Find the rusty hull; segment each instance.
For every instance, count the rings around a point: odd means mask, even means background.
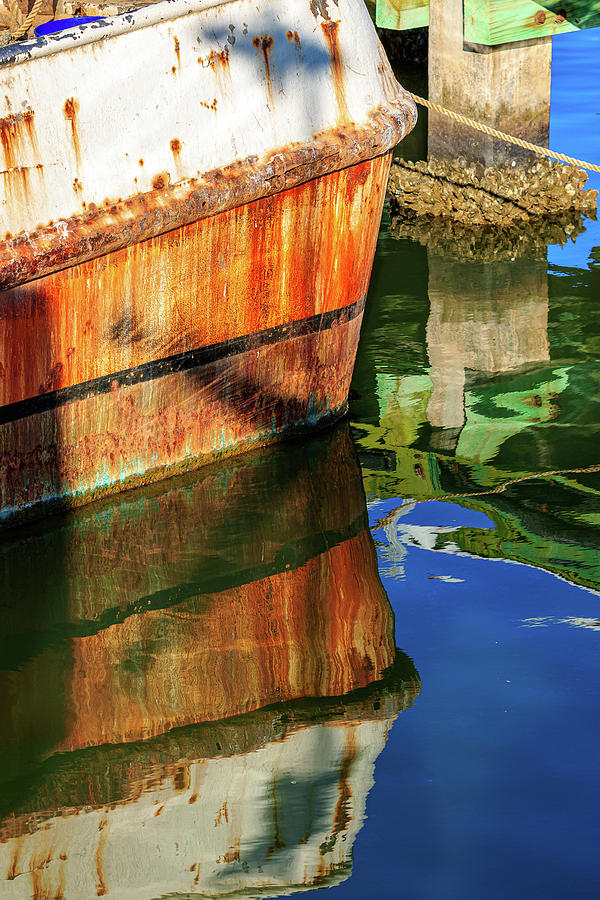
[[[155,176],[152,189],[124,200],[120,198],[100,206],[91,203],[81,214],[14,236],[9,232],[0,235],[0,291],[42,276],[118,250],[194,222],[291,188],[316,178],[388,153],[401,135],[412,127],[409,111],[401,107],[394,117],[384,110],[372,112],[369,127],[343,125],[316,137],[310,144],[286,146],[264,159],[249,158],[204,174],[201,180],[189,179],[171,184],[168,172]],[[32,127],[29,118],[10,117],[9,127],[0,122],[7,163],[13,160],[13,144],[22,129]],[[29,178],[27,170],[12,168],[23,184],[23,202],[27,203]],[[177,148],[179,141],[173,139],[170,146]]]
[[[415,125],[416,106],[395,79],[362,0],[288,0],[263,0],[260,5],[196,0],[167,1],[0,50],[0,526],[89,500],[336,419],[344,413],[393,146]]]
[[[0,293],[0,359],[5,360],[0,375],[0,475],[3,519],[8,521],[79,503],[210,460],[218,455],[318,425],[344,413],[375,246],[390,159],[388,154],[324,176]]]

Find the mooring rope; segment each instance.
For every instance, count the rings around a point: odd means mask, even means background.
[[[575,474],[594,474],[600,472],[600,463],[586,467],[558,469],[536,473],[527,473],[521,476],[510,479],[500,485],[476,492],[458,493],[449,493],[441,495],[434,495],[425,498],[411,499],[412,503],[427,502],[433,500],[443,502],[458,499],[466,499],[483,497],[491,495],[504,493],[510,486],[531,480],[557,477]],[[404,504],[400,504],[384,517],[376,522],[376,526],[380,528],[390,524],[393,518],[400,510]]]
[[[12,20],[11,29],[7,33],[0,35],[0,44],[7,44],[17,40],[26,34],[40,11],[43,4],[44,0],[35,0],[32,8],[26,17],[24,18],[15,0],[5,0],[5,4],[11,15]]]
[[[460,123],[507,142],[516,145],[540,155],[554,159],[573,166],[600,173],[600,165],[589,163],[548,149],[500,131],[477,121],[457,113],[410,92],[408,92],[415,102],[429,109],[451,118]]]

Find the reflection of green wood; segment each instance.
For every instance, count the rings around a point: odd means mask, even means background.
[[[380,27],[398,30],[405,30],[420,27],[427,27],[429,23],[429,0],[377,0],[376,7],[376,24]]]
[[[464,0],[464,37],[466,41],[490,46],[571,32],[600,25],[600,0],[544,0],[544,4],[528,0]],[[559,15],[560,10],[567,14],[564,22]]]
[[[534,391],[530,385],[503,393],[496,391],[467,392],[465,396],[466,421],[459,438],[456,450],[456,456],[469,461],[485,462],[495,459],[502,445],[513,436],[534,425],[550,421],[555,413],[553,399],[569,388],[568,368],[552,370],[554,377],[544,381],[541,377],[536,383]]]

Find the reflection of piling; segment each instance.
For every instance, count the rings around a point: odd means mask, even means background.
[[[463,44],[463,0],[431,0],[429,36],[429,100],[508,133],[543,146],[548,147],[552,45],[550,37],[491,47]],[[470,162],[481,162],[487,165],[499,165],[509,162],[527,163],[533,161],[531,153],[457,123],[434,112],[429,112],[429,157],[439,159],[453,159],[462,155]]]
[[[509,261],[501,260],[494,263],[449,260],[430,252],[428,257],[430,312],[427,327],[427,340],[433,386],[427,409],[428,420],[433,428],[456,429],[462,427],[465,421],[464,396],[467,372],[486,373],[505,372],[550,359],[547,333],[548,293],[545,258],[520,259],[518,267]]]

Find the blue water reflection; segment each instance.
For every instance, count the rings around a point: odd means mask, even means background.
[[[597,713],[600,678],[600,597],[536,568],[453,553],[439,553],[408,544],[402,580],[383,579],[396,615],[398,638],[416,659],[424,688],[414,707],[392,732],[385,753],[380,757],[368,807],[369,820],[356,845],[354,877],[344,890],[358,898],[376,881],[378,896],[420,898],[578,897],[598,897],[598,876],[594,861],[600,830],[597,813],[600,791],[595,773],[600,727]],[[453,504],[451,518],[435,504],[423,504],[416,521],[467,527],[472,519]],[[390,503],[370,508],[382,571],[387,567],[388,541],[376,522]],[[442,581],[434,575],[451,577],[453,582]]]
[[[552,97],[550,131],[550,148],[591,163],[600,164],[600,29],[596,28],[574,34],[561,35],[553,38],[552,83]],[[588,220],[586,224],[586,233],[578,238],[576,243],[567,243],[564,247],[552,246],[549,250],[549,262],[558,266],[586,267],[592,247],[600,245],[600,226]],[[587,187],[600,189],[600,175],[590,172]]]

